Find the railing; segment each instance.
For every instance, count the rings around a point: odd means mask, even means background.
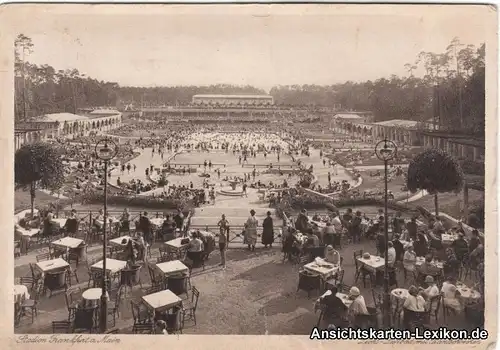
[[[230,243],[233,245],[244,245],[244,226],[230,226],[227,242],[228,248]],[[189,229],[201,230],[210,232],[215,235],[219,235],[220,229],[218,225],[191,225]],[[278,244],[282,242],[282,227],[274,227],[274,243]],[[262,227],[257,227],[257,242],[262,239]]]

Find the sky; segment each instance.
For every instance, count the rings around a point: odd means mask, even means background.
[[[475,16],[471,9],[453,9],[449,6],[417,7],[383,8],[355,7],[315,8],[309,11],[284,10],[268,7],[231,9],[226,5],[224,10],[201,7],[184,11],[171,8],[166,12],[152,10],[129,12],[82,11],[69,14],[60,12],[34,16],[18,30],[33,39],[34,50],[27,59],[35,64],[49,64],[57,69],[77,69],[85,75],[102,80],[116,82],[123,86],[160,86],[225,84],[250,85],[268,90],[275,85],[308,84],[326,85],[351,81],[363,81],[396,75],[408,75],[403,65],[414,61],[420,51],[443,52],[453,38],[458,36],[463,43],[477,45],[485,41],[486,30],[482,16]]]

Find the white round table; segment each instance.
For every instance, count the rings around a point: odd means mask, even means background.
[[[89,307],[95,306],[99,303],[102,293],[102,289],[100,288],[92,288],[88,289],[82,293],[82,297],[84,301],[84,306]],[[107,292],[106,293],[109,300],[109,296]]]
[[[14,291],[15,301],[16,303],[20,301],[23,296],[23,294],[25,299],[29,299],[30,297],[29,292],[28,294],[28,289],[26,286],[22,285],[14,285]]]

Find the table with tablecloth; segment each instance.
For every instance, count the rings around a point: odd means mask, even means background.
[[[461,282],[457,282],[456,285],[457,291],[459,291],[464,302],[466,304],[474,303],[478,301],[481,297],[481,293],[474,289],[469,287]]]
[[[92,308],[98,306],[99,306],[99,302],[102,295],[102,288],[91,288],[86,290],[82,293],[83,305],[84,307],[88,308]],[[106,291],[106,294],[108,297],[109,300],[109,295]]]
[[[29,228],[27,229],[22,227],[18,225],[15,225],[14,234],[15,232],[14,239],[16,240],[20,242],[20,243],[19,247],[22,254],[27,253],[30,241],[31,241],[32,237],[39,234],[41,229],[37,228]]]
[[[379,269],[383,268],[385,265],[385,259],[381,257],[373,255],[369,255],[371,256],[367,260],[366,258],[362,256],[357,258],[357,261],[364,265],[365,268],[374,272]]]
[[[423,257],[416,257],[416,260],[415,265],[417,268],[421,267],[424,262],[425,262],[425,258]],[[431,263],[432,266],[437,268],[441,270],[443,269],[443,262],[433,260]]]
[[[313,273],[316,273],[320,275],[324,281],[325,281],[334,276],[340,271],[341,267],[339,264],[335,265],[327,262],[320,258],[316,258],[318,259],[314,261],[303,266],[305,267],[303,268]]]
[[[28,288],[24,285],[14,285],[14,300],[16,303],[20,302],[23,298],[24,296],[24,299],[29,299],[30,297],[30,293],[29,295]]]
[[[354,300],[350,298],[348,294],[338,292],[336,295],[344,304],[345,306],[349,308],[353,301]],[[331,290],[328,290],[316,300],[314,306],[314,310],[316,311],[320,309],[321,301],[323,298],[327,296],[332,294]]]

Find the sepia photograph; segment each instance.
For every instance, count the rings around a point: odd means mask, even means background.
[[[315,5],[95,5],[15,5],[9,10],[18,17],[0,25],[9,32],[1,36],[7,72],[0,77],[11,81],[12,103],[2,107],[2,119],[10,138],[5,173],[12,190],[2,201],[13,201],[14,227],[4,268],[10,271],[4,285],[13,317],[4,321],[22,341],[38,335],[171,335],[180,340],[184,335],[300,335],[307,339],[381,340],[385,331],[400,331],[394,340],[439,331],[441,341],[496,340],[497,279],[496,212],[496,8],[469,5]],[[381,331],[376,339],[367,331]]]

